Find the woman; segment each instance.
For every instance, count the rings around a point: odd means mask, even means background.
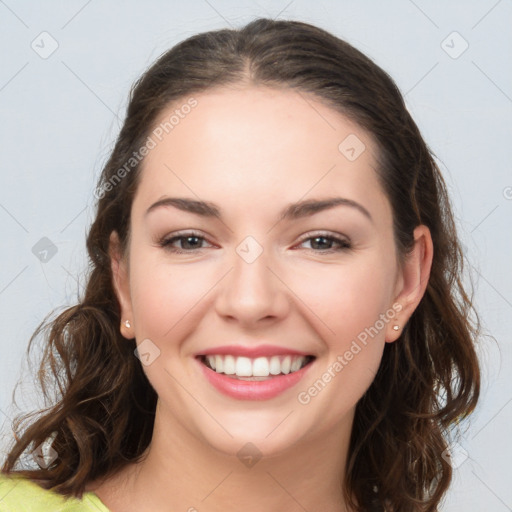
[[[90,504],[103,511],[185,510],[436,511],[451,479],[447,436],[452,425],[475,409],[481,383],[474,345],[479,322],[462,284],[462,256],[443,179],[391,77],[353,47],[319,28],[300,22],[257,19],[240,30],[222,30],[193,36],[164,54],[134,85],[125,121],[97,189],[97,215],[86,240],[92,267],[83,300],[50,322],[40,378],[61,390],[58,401],[29,424],[16,425],[16,439],[3,467],[0,510],[44,500],[65,510],[91,510]],[[25,454],[35,454],[39,467],[21,470]]]

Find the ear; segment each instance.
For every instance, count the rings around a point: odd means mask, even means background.
[[[398,311],[394,319],[388,323],[386,330],[386,342],[394,342],[399,338],[406,324],[423,297],[429,280],[433,257],[433,245],[430,231],[426,225],[420,225],[415,228],[414,233],[414,245],[412,249],[406,256],[403,267],[400,269],[395,290],[394,310]],[[398,330],[392,329],[396,325],[400,326]],[[401,310],[396,306],[401,305]]]
[[[121,320],[120,331],[124,338],[130,339],[134,339],[133,321],[133,317],[130,292],[129,279],[128,264],[125,257],[122,252],[121,245],[117,232],[113,231],[110,236],[109,245],[109,252],[113,281],[113,286],[120,305],[121,315]],[[128,319],[129,328],[125,323]]]

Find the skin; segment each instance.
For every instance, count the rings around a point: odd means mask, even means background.
[[[122,255],[115,232],[111,237],[112,269],[123,320],[128,319],[131,327],[120,326],[123,336],[141,341],[149,338],[161,352],[144,370],[159,396],[153,439],[142,461],[127,467],[109,479],[89,485],[112,511],[260,511],[347,510],[339,483],[343,476],[355,406],[374,378],[386,342],[395,342],[401,333],[392,327],[405,324],[423,296],[429,276],[433,251],[430,233],[424,225],[415,229],[415,247],[400,268],[393,239],[391,207],[378,181],[375,169],[376,147],[369,133],[312,97],[291,91],[239,86],[196,94],[198,104],[146,157],[131,213],[131,230],[127,253]],[[194,355],[207,348],[236,343],[247,345],[271,344],[298,349],[317,357],[302,382],[273,399],[261,401],[239,400],[219,394],[198,370]],[[308,404],[298,403],[298,393],[306,390],[346,351],[361,332],[394,306],[401,309]],[[278,214],[287,204],[303,199],[322,199],[336,195],[356,201],[369,211],[372,221],[355,208],[343,205],[298,219],[278,221]],[[158,207],[146,215],[147,208],[166,195],[211,201],[223,210],[222,220],[203,217],[171,207]],[[172,245],[189,253],[177,254],[158,244],[159,240],[184,230],[198,232],[205,240],[188,247],[186,239]],[[367,148],[352,162],[337,147],[349,134],[355,134]],[[249,264],[235,250],[250,234],[264,251]],[[252,442],[264,457],[248,469],[235,455],[248,442]],[[338,247],[335,242],[313,243],[318,233],[350,239],[351,248],[327,252]],[[166,120],[177,105],[172,105],[160,118]]]

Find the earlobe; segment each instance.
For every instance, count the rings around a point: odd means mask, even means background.
[[[109,252],[111,264],[112,276],[112,284],[120,306],[121,316],[120,332],[125,338],[130,339],[134,338],[132,323],[128,320],[133,318],[131,303],[129,282],[128,267],[125,258],[122,253],[121,246],[117,232],[113,231],[110,236],[109,247]]]
[[[399,289],[395,297],[394,304],[400,304],[400,309],[393,321],[388,324],[386,335],[386,342],[393,342],[397,340],[403,331],[403,328],[419,304],[424,295],[428,284],[433,258],[433,245],[430,231],[426,225],[420,225],[415,228],[414,233],[414,245],[411,251],[407,255],[403,267],[400,271],[399,281],[400,285]],[[393,328],[396,324],[400,327],[397,329]]]

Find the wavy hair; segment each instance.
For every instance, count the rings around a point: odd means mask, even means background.
[[[126,164],[145,143],[162,111],[193,94],[219,87],[241,84],[288,89],[311,95],[355,122],[374,136],[378,147],[378,178],[392,207],[395,245],[402,261],[413,246],[413,229],[422,223],[430,229],[434,250],[430,278],[424,295],[396,343],[387,343],[376,378],[356,406],[343,489],[347,500],[356,510],[436,511],[453,475],[446,455],[451,427],[474,410],[480,393],[480,370],[475,348],[480,329],[478,316],[463,282],[464,256],[459,242],[445,182],[394,81],[379,66],[348,43],[313,25],[296,21],[277,21],[259,18],[241,28],[212,31],[191,36],[162,55],[132,86],[125,120],[99,181],[95,219],[86,237],[90,268],[83,299],[51,320],[45,319],[29,341],[29,352],[35,337],[44,334],[45,346],[38,377],[45,397],[57,390],[57,398],[44,410],[18,418],[13,427],[15,438],[1,471],[19,472],[64,495],[81,497],[87,483],[110,474],[139,459],[151,441],[157,397],[134,354],[135,342],[124,339],[119,332],[120,308],[114,289],[109,253],[109,235],[116,230],[125,251],[128,236],[130,212],[143,160],[126,173]],[[24,454],[52,438],[58,457],[46,468],[18,468]]]

